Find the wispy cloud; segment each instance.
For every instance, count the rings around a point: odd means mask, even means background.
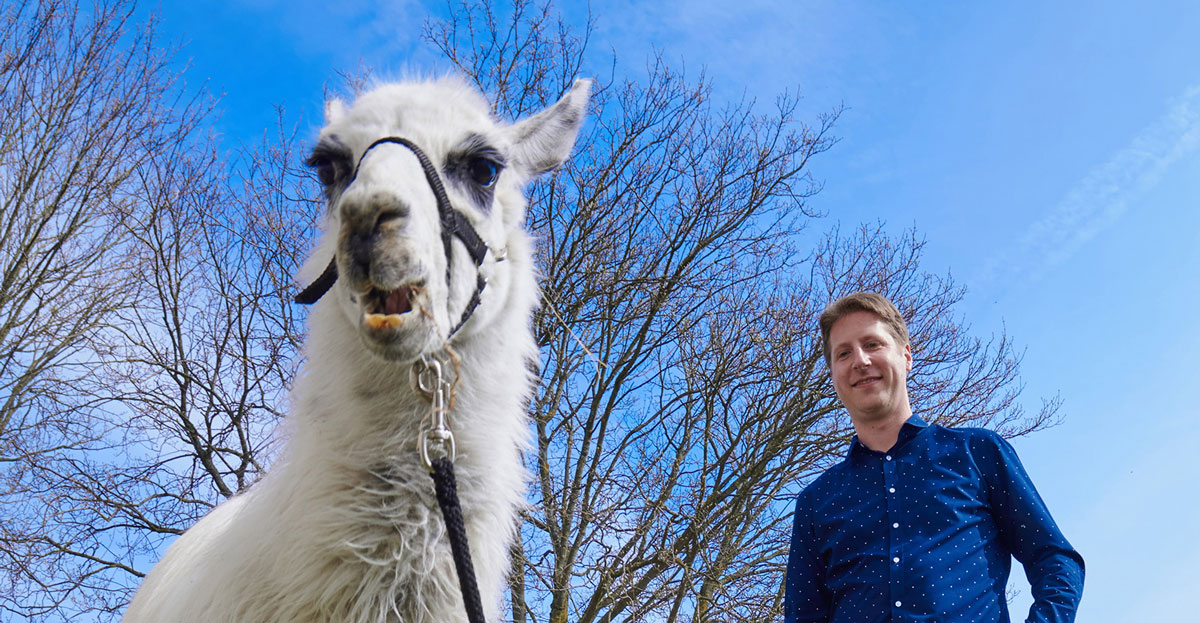
[[[1197,150],[1200,145],[1200,84],[1169,101],[1167,112],[1136,136],[1129,145],[1116,152],[1109,160],[1093,169],[1045,216],[1031,225],[1017,242],[1003,253],[990,259],[983,267],[980,283],[1006,282],[1017,276],[1036,277],[1069,259],[1097,234],[1117,221],[1135,199],[1157,184],[1170,166]]]
[[[438,6],[433,2],[418,0],[394,0],[387,2],[372,0],[344,0],[334,3],[323,0],[236,0],[226,12],[245,20],[262,20],[264,27],[276,31],[290,40],[290,51],[305,59],[326,58],[339,69],[352,70],[360,60],[371,63],[408,56],[418,40],[423,21],[428,13],[426,5]]]

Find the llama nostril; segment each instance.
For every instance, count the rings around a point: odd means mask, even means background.
[[[391,208],[380,211],[376,218],[375,225],[373,230],[377,232],[381,230],[386,225],[395,221],[401,220],[407,216],[407,211],[395,208]]]

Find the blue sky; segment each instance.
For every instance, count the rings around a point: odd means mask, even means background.
[[[925,269],[951,273],[969,292],[959,311],[982,337],[1005,330],[1024,348],[1025,405],[1036,410],[1040,397],[1062,395],[1064,424],[1014,443],[1067,536],[1086,557],[1089,575],[1078,620],[1084,623],[1196,620],[1193,592],[1200,583],[1199,427],[1200,368],[1191,356],[1200,353],[1200,21],[1200,3],[1183,0],[1136,3],[1110,1],[910,3],[854,0],[646,2],[592,0],[598,27],[591,46],[599,55],[615,49],[622,70],[637,74],[654,46],[694,75],[704,68],[721,98],[755,97],[767,104],[782,90],[800,88],[807,117],[844,103],[848,107],[835,129],[841,143],[811,165],[826,187],[810,204],[829,213],[825,226],[883,220],[894,233],[913,226],[927,237]],[[307,139],[320,121],[323,85],[338,85],[336,70],[353,70],[361,62],[386,76],[434,70],[434,56],[415,42],[422,20],[441,3],[404,0],[392,3],[236,0],[211,5],[163,0],[160,33],[186,45],[180,57],[191,61],[188,80],[225,93],[218,127],[229,142],[252,141],[272,129],[278,104]],[[583,14],[584,2],[560,2],[569,17]],[[1012,609],[1020,621],[1029,598],[1027,588]]]

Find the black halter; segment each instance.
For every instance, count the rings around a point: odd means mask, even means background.
[[[447,340],[464,325],[480,302],[482,292],[488,282],[478,271],[489,249],[466,218],[452,208],[437,169],[423,151],[412,141],[399,137],[384,137],[373,142],[361,155],[350,182],[355,180],[362,161],[373,148],[384,143],[392,143],[402,145],[412,151],[420,163],[437,202],[442,240],[447,264],[446,271],[446,281],[449,288],[451,278],[452,240],[455,236],[463,243],[477,270],[476,287],[460,319],[447,336]],[[321,275],[294,298],[295,302],[305,305],[315,303],[332,287],[337,278],[336,256]]]

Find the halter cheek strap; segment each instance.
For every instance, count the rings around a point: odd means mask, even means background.
[[[447,338],[451,337],[464,325],[478,305],[487,282],[479,270],[486,255],[488,248],[465,216],[452,208],[438,171],[426,154],[413,142],[405,138],[392,136],[381,138],[372,143],[360,157],[350,184],[355,180],[363,160],[372,149],[384,143],[394,143],[408,148],[417,158],[425,174],[426,179],[435,196],[438,208],[442,242],[446,259],[446,283],[450,286],[452,261],[452,242],[455,237],[462,242],[476,268],[476,287],[458,322],[451,330]],[[336,256],[321,275],[295,297],[295,302],[306,305],[315,303],[332,287],[337,278]]]

